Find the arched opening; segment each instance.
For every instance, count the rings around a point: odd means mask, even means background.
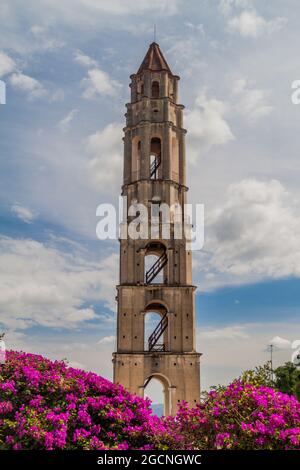
[[[167,272],[166,268],[167,262],[167,258],[166,247],[160,242],[150,242],[146,247],[145,253],[144,268],[145,284],[158,284],[167,283]]]
[[[145,381],[144,386],[144,396],[148,397],[152,402],[152,408],[154,413],[160,415],[165,415],[167,416],[171,414],[171,385],[168,379],[164,375],[159,373],[151,374]]]
[[[144,317],[144,351],[167,351],[169,348],[169,342],[168,319],[168,311],[166,307],[159,302],[152,302],[145,308]]]
[[[151,139],[150,148],[150,178],[153,179],[157,179],[159,176],[159,169],[161,162],[161,139],[157,137],[155,137]]]
[[[160,88],[159,83],[158,81],[154,81],[152,82],[151,91],[151,97],[153,98],[157,98],[155,99],[159,98],[160,94]]]
[[[164,415],[165,413],[165,397],[163,383],[162,385],[161,381],[156,378],[152,378],[147,386],[146,386],[144,395],[145,397],[150,399],[151,401],[151,406],[153,414],[154,414],[160,417]]]
[[[159,324],[161,320],[161,316],[159,313],[150,311],[145,313],[144,328],[144,349],[145,351],[149,351],[149,339],[151,335],[155,330]]]
[[[150,281],[150,277],[149,275],[147,280],[147,273],[150,274],[155,271],[151,269],[153,266],[157,266],[159,263],[159,258],[161,258],[157,255],[153,254],[154,255],[146,255],[145,260],[145,269],[146,283],[149,284],[162,284],[164,279],[163,276],[163,270],[158,271],[158,272]]]

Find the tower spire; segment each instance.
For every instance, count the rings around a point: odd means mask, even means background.
[[[139,74],[146,70],[155,71],[166,71],[172,75],[170,68],[161,50],[159,45],[155,42],[151,43],[147,52],[137,73]]]

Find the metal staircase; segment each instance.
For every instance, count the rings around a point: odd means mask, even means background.
[[[149,269],[146,273],[146,284],[150,284],[153,280],[156,277],[166,264],[167,262],[167,254],[164,252]]]
[[[150,178],[153,179],[157,179],[157,171],[161,163],[161,156],[159,155],[157,155],[151,164],[150,169]]]
[[[148,342],[148,350],[151,351],[165,351],[165,344],[163,343],[158,343],[159,338],[160,339],[167,327],[168,323],[167,313],[165,313],[153,332],[149,337]]]
[[[146,380],[143,386],[144,390],[146,388],[152,378],[152,376],[149,376]]]

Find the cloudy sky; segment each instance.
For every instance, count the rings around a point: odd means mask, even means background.
[[[190,202],[205,203],[206,228],[204,250],[194,253],[194,281],[197,285],[197,326],[198,348],[203,354],[202,378],[203,388],[228,381],[245,369],[265,362],[268,357],[266,348],[272,339],[276,343],[275,366],[292,356],[291,342],[300,338],[299,318],[300,298],[300,190],[299,137],[300,107],[292,103],[292,82],[300,78],[300,67],[298,46],[300,5],[296,0],[151,0],[26,0],[0,0],[0,77],[7,85],[6,105],[0,105],[0,312],[1,330],[5,331],[7,346],[67,359],[72,363],[111,378],[111,353],[115,346],[115,285],[117,281],[118,242],[99,241],[96,237],[96,208],[101,202],[117,202],[122,178],[122,131],[126,103],[129,99],[129,75],[137,70],[153,37],[153,23],[157,25],[157,38],[173,72],[180,75],[180,100],[186,107],[188,177]]]

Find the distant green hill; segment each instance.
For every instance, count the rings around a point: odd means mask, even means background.
[[[164,405],[162,404],[152,404],[152,408],[153,414],[157,415],[158,416],[162,416],[164,413]]]

